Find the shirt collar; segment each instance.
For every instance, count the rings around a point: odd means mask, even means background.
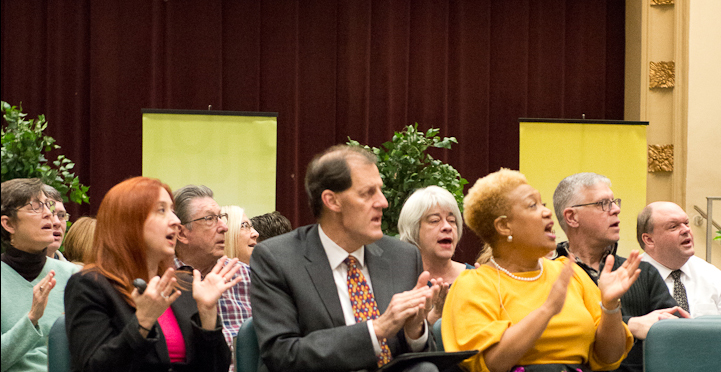
[[[319,234],[321,243],[328,258],[331,268],[335,269],[344,262],[344,261],[349,255],[347,251],[342,248],[327,236],[320,225],[318,225]],[[364,267],[364,245],[361,248],[351,253],[357,260],[361,269]]]
[[[644,253],[644,260],[654,265],[661,276],[664,280],[669,277],[672,272],[674,271],[662,264],[657,261],[647,253]],[[690,278],[690,270],[688,260],[679,270],[684,274]]]

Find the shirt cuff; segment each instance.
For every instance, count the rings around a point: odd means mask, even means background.
[[[369,320],[365,323],[367,324],[374,350],[376,356],[380,356],[380,355],[382,351],[378,339],[374,330],[373,321],[374,320]]]
[[[418,339],[412,340],[406,333],[406,340],[412,352],[418,352],[424,350],[428,339],[428,324],[426,320],[424,320],[424,332]]]

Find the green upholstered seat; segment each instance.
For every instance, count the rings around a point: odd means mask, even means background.
[[[646,372],[686,371],[719,370],[721,363],[721,318],[707,317],[703,317],[695,319],[667,319],[659,321],[650,328],[644,343],[644,367]]]

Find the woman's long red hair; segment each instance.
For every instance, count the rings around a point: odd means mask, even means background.
[[[169,186],[156,179],[144,177],[136,177],[124,181],[111,188],[103,199],[98,210],[96,227],[92,251],[87,254],[88,261],[83,271],[96,271],[108,278],[123,295],[128,303],[135,306],[130,295],[133,290],[132,281],[137,278],[150,281],[147,264],[147,249],[144,238],[144,227],[146,219],[156,206],[159,199],[159,189],[165,189],[173,201],[173,195]],[[159,266],[157,275],[162,275],[172,262],[163,262]]]

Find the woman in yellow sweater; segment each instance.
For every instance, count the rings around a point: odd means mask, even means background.
[[[478,262],[482,265],[478,269],[465,271],[456,279],[447,297],[442,319],[442,333],[445,350],[450,351],[479,349],[480,353],[462,363],[462,367],[471,371],[571,371],[608,370],[616,368],[632,346],[633,338],[622,320],[619,300],[638,276],[639,252],[632,252],[624,265],[614,272],[610,271],[612,264],[607,262],[597,287],[583,271],[566,259],[553,261],[543,258],[556,247],[551,211],[542,202],[539,192],[529,185],[523,175],[515,171],[503,169],[478,180],[469,191],[464,203],[464,217],[468,226],[486,243]]]

